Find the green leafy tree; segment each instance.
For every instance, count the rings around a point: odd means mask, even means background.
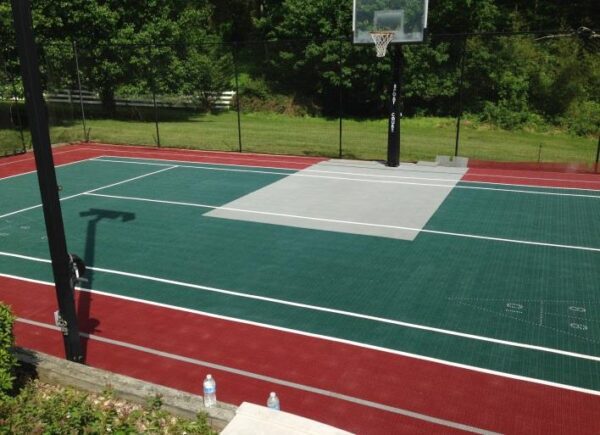
[[[273,26],[271,30],[265,33],[268,38],[283,41],[299,39],[299,42],[281,42],[274,48],[275,55],[270,57],[269,68],[265,75],[280,89],[308,99],[310,103],[320,106],[325,114],[337,114],[340,87],[344,90],[345,108],[351,113],[353,108],[360,107],[360,111],[369,113],[382,106],[380,95],[385,84],[382,73],[390,69],[384,63],[369,65],[372,61],[371,50],[364,47],[353,47],[347,40],[352,20],[352,3],[341,0],[330,1],[326,0],[287,0],[279,7],[275,7],[270,10],[271,15],[263,19],[258,25],[265,26]],[[360,106],[354,103],[360,101]]]
[[[326,113],[337,113],[340,86],[344,94],[344,109],[347,114],[381,114],[385,107],[391,71],[387,60],[375,60],[373,46],[354,46],[347,41],[352,27],[352,3],[344,1],[307,0],[285,0],[270,19],[265,18],[260,24],[264,26],[272,26],[272,30],[266,33],[268,37],[280,40],[303,39],[309,41],[304,45],[281,44],[278,53],[271,61],[272,70],[267,73],[269,78],[288,90],[312,96]],[[429,44],[404,48],[407,60],[404,78],[408,112],[441,113],[450,109],[450,100],[456,96],[456,87],[460,53],[460,44],[436,41]],[[480,2],[465,2],[471,9],[457,8],[455,2],[446,1],[447,9],[440,11],[436,18],[443,21],[448,17],[466,16],[463,21],[467,23],[469,15],[476,16],[471,21],[481,26],[485,16],[494,15],[493,4],[487,0]],[[420,9],[420,2],[412,2],[413,8]]]
[[[212,20],[213,9],[208,0],[190,1],[164,0],[133,1],[129,0],[74,0],[66,1],[40,0],[33,3],[33,16],[36,35],[42,50],[42,65],[46,79],[46,87],[59,88],[73,87],[76,82],[73,41],[77,42],[77,49],[84,86],[99,93],[105,112],[115,114],[115,96],[117,92],[177,92],[186,78],[185,70],[190,58],[198,60],[199,56],[221,59],[213,44],[201,44],[221,39],[214,31]],[[10,7],[7,2],[0,5],[0,21],[11,27]],[[9,41],[9,45],[14,46],[14,39],[9,31],[2,30],[0,34]],[[213,70],[197,71],[200,75],[212,74]]]

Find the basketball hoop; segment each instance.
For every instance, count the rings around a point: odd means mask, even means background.
[[[375,44],[376,49],[377,53],[377,57],[385,57],[387,51],[387,47],[394,37],[395,33],[394,31],[374,31],[369,33],[370,34]]]

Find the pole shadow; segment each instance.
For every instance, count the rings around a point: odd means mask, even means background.
[[[98,224],[103,220],[111,220],[115,221],[119,220],[124,223],[129,222],[135,219],[135,213],[93,208],[79,213],[80,217],[89,217],[86,234],[86,241],[84,257],[84,263],[88,266],[94,267],[95,255],[96,242],[98,235]],[[77,315],[81,331],[90,334],[101,331],[98,328],[100,322],[97,318],[90,318],[93,296],[92,292],[94,280],[94,271],[87,267],[85,279],[81,284],[81,286],[91,291],[80,291],[77,306]],[[85,364],[87,353],[88,337],[81,337],[83,359]]]

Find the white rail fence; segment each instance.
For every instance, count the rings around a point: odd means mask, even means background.
[[[231,109],[235,95],[235,91],[225,91],[220,93],[214,92],[209,92],[203,93],[202,98],[207,100],[212,110],[221,111],[226,111]],[[80,96],[78,90],[63,89],[53,93],[48,93],[44,94],[46,102],[76,104],[80,104]],[[193,108],[198,106],[197,99],[191,96],[179,98],[175,101],[169,101],[166,99],[157,98],[156,103],[157,107],[166,108]],[[122,98],[115,98],[115,102],[117,106],[140,107],[153,107],[154,103],[152,97]],[[81,101],[86,105],[101,105],[101,100],[98,93],[89,91],[81,90]]]

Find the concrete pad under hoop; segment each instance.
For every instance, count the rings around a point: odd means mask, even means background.
[[[464,175],[465,168],[424,167],[413,164],[404,164],[397,168],[389,168],[378,162],[340,161],[332,160],[319,163],[273,183],[210,212],[204,216],[270,224],[407,240],[413,240]]]

